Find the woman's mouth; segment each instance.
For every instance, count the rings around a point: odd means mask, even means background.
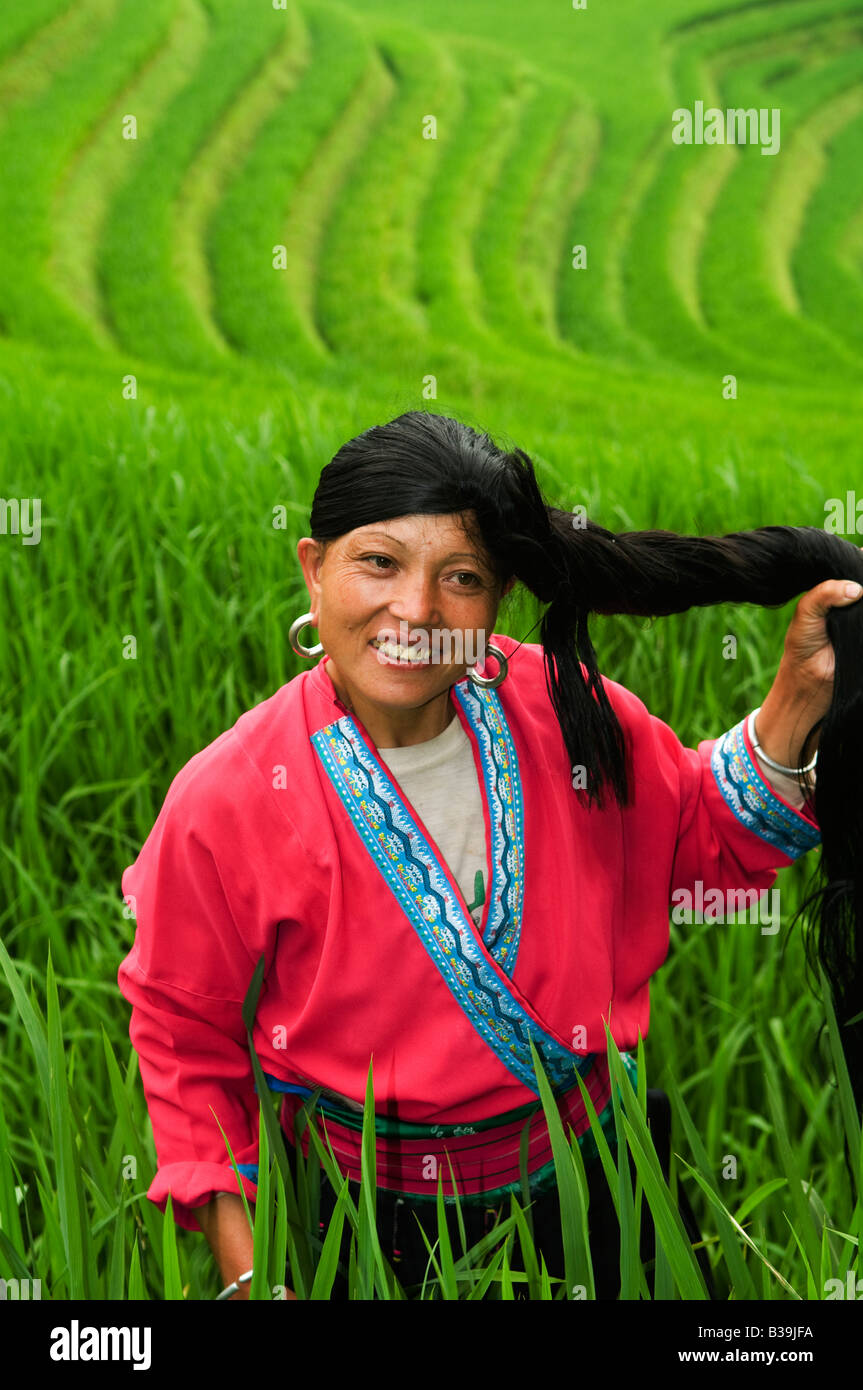
[[[431,665],[431,652],[428,644],[423,642],[409,646],[390,639],[375,639],[370,640],[369,646],[373,649],[381,665],[397,665],[411,667],[425,667]]]

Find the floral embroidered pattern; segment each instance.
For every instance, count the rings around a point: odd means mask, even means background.
[[[779,799],[764,781],[756,767],[744,739],[745,718],[716,741],[711,757],[711,768],[725,802],[743,824],[794,860],[821,842],[820,831]]]
[[[488,916],[483,938],[487,948],[504,971],[511,977],[518,950],[524,889],[524,839],[522,798],[516,751],[501,703],[494,690],[473,687],[469,679],[455,684],[455,693],[474,731],[479,749],[490,821],[493,874]]]

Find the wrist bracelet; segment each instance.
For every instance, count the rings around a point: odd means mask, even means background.
[[[750,739],[760,758],[776,771],[791,776],[797,776],[808,773],[815,768],[817,761],[817,749],[814,757],[806,767],[800,768],[787,768],[777,763],[768,756],[758,743],[755,731],[755,718],[761,707],[759,707],[750,714],[748,722],[748,730]]]
[[[229,1285],[217,1296],[215,1301],[220,1301],[228,1299],[234,1294],[238,1292],[241,1285],[250,1281],[253,1275],[253,1270],[251,1269],[238,1277],[238,1279]]]

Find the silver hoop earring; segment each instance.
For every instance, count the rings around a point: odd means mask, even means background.
[[[311,622],[313,616],[310,611],[301,615],[294,621],[289,630],[289,641],[292,648],[297,655],[308,658],[319,656],[325,650],[320,642],[311,648],[304,647],[298,640],[300,631]]]
[[[499,668],[497,674],[492,677],[482,677],[475,674],[476,666],[469,668],[467,672],[468,677],[474,685],[483,688],[494,688],[500,685],[506,677],[508,669],[508,663],[505,654],[490,642],[486,648],[486,653],[496,658]]]

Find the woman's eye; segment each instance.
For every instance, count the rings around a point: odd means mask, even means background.
[[[462,571],[449,576],[456,580],[456,587],[467,589],[478,586],[481,582],[478,576],[472,572]],[[392,567],[394,563],[391,557],[379,554],[369,554],[362,557],[363,561],[370,562],[374,568],[380,570]]]

